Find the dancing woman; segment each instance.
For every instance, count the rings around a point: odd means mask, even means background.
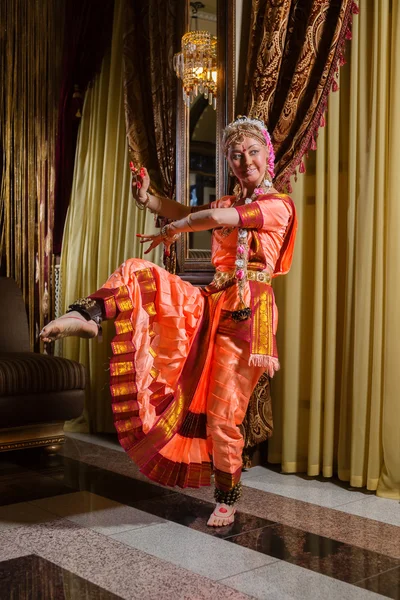
[[[132,185],[136,203],[171,220],[157,235],[139,235],[143,244],[149,243],[148,252],[162,243],[168,248],[183,232],[212,230],[212,262],[216,270],[213,282],[203,289],[197,288],[146,260],[130,259],[124,262],[97,292],[72,304],[66,314],[45,326],[40,335],[45,342],[73,335],[89,338],[97,335],[102,319],[115,319],[116,335],[113,340],[110,370],[110,384],[115,425],[122,446],[144,474],[154,481],[167,486],[194,487],[209,485],[214,473],[216,506],[208,521],[209,526],[223,526],[234,522],[235,505],[241,494],[242,451],[244,443],[239,427],[244,418],[251,395],[261,375],[266,371],[271,378],[279,367],[275,335],[278,318],[271,281],[277,275],[287,273],[291,264],[297,223],[294,205],[289,196],[277,192],[272,185],[274,174],[274,154],[269,135],[263,121],[241,117],[226,127],[223,137],[223,149],[232,172],[238,182],[232,196],[226,196],[209,205],[193,209],[167,198],[149,195],[149,175],[144,168]]]

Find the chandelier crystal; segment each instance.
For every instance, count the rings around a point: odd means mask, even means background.
[[[213,36],[207,31],[192,31],[185,34],[182,38],[182,48],[181,52],[174,55],[173,64],[176,75],[182,79],[183,91],[183,98],[186,106],[189,108],[195,97],[202,93],[209,103],[216,109],[217,75],[217,38]]]

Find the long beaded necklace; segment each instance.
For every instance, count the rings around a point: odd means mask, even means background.
[[[251,315],[251,308],[246,306],[244,299],[244,295],[247,278],[247,269],[249,249],[248,242],[248,233],[247,229],[239,228],[238,231],[235,266],[235,277],[237,282],[239,299],[239,309],[232,312],[232,319],[237,322],[247,320]],[[247,205],[253,202],[257,197],[266,193],[272,186],[272,184],[269,180],[265,179],[254,191],[251,197],[244,200],[244,204]],[[237,193],[235,203],[231,206],[233,206],[240,200],[240,196]]]

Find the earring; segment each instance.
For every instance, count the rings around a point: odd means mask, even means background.
[[[265,178],[263,182],[264,186],[267,188],[268,188],[272,187],[272,183],[269,179]]]
[[[232,169],[230,167],[229,170],[229,175],[230,177],[234,177],[234,174]]]
[[[268,190],[271,186],[272,188],[272,182],[269,178],[269,176],[268,169],[267,169],[264,175],[263,184]]]

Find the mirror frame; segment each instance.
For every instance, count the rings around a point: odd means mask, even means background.
[[[235,10],[236,1],[232,0],[217,0],[217,74],[218,80],[216,118],[217,123],[216,140],[216,194],[218,199],[227,193],[228,177],[227,164],[223,153],[220,148],[220,141],[223,128],[234,119],[235,105]],[[176,198],[178,202],[189,201],[189,141],[188,137],[190,112],[183,103],[181,84],[179,79],[179,87],[177,113],[177,145],[176,168]],[[188,235],[184,234],[177,243],[177,274],[183,278],[199,285],[207,284],[211,280],[214,269],[209,259],[188,258]],[[189,31],[190,15],[190,0],[185,0],[184,16],[185,30],[182,34]]]

